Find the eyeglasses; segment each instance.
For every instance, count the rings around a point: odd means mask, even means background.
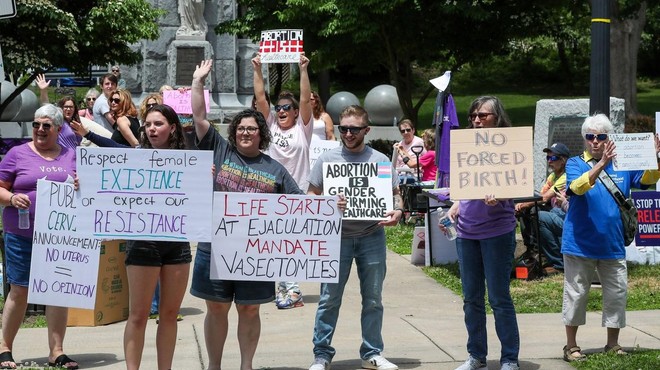
[[[585,134],[585,139],[588,141],[593,141],[595,137],[598,141],[603,141],[607,140],[608,136],[609,135],[604,133],[598,134],[589,133]]]
[[[110,71],[115,72],[119,72],[119,69],[113,69]]]
[[[258,127],[250,126],[240,126],[236,128],[236,132],[239,134],[243,134],[246,132],[251,135],[256,133],[259,129]]]
[[[402,133],[407,133],[412,131],[412,129],[411,128],[405,128],[407,129],[402,129],[401,128],[400,133],[404,134]]]
[[[496,115],[493,113],[487,113],[479,112],[481,113],[477,113],[469,114],[468,117],[470,121],[472,121],[476,118],[478,117],[480,121],[481,120],[485,120],[488,116],[492,115]]]
[[[555,155],[549,155],[551,156],[546,156],[547,161],[557,161],[562,157]]]
[[[90,101],[95,101],[96,99],[97,98],[89,97],[85,100]]]
[[[53,125],[50,123],[42,123],[34,121],[33,123],[32,121],[32,126],[34,129],[38,129],[41,128],[46,131],[50,130]]]
[[[292,106],[291,104],[285,104],[283,105],[275,105],[275,111],[277,112],[281,110],[287,111],[291,110]]]
[[[342,126],[338,126],[338,129],[341,134],[345,134],[348,132],[349,132],[354,135],[356,135],[362,131],[360,130],[362,130],[368,126],[360,127],[352,127]]]
[[[112,103],[118,104],[122,101],[118,98],[112,98],[108,100]]]
[[[153,103],[150,104],[147,104],[146,107],[147,110],[150,110],[159,104]]]
[[[63,111],[64,110],[69,109],[73,110],[71,109],[75,109],[75,106],[71,106],[65,105],[66,106],[62,106]]]

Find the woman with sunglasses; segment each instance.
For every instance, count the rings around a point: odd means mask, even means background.
[[[626,254],[620,210],[612,194],[602,180],[612,182],[625,198],[630,197],[631,187],[645,189],[657,182],[660,177],[660,170],[634,171],[618,171],[613,168],[612,160],[618,155],[614,142],[608,136],[615,131],[608,117],[603,114],[596,114],[585,119],[581,129],[585,150],[581,155],[570,158],[566,166],[567,193],[571,195],[570,202],[563,226],[562,248],[564,267],[564,285],[562,314],[566,335],[566,344],[563,349],[564,360],[569,362],[583,360],[585,356],[576,340],[578,328],[586,323],[586,311],[589,291],[597,270],[602,289],[602,326],[606,327],[606,341],[603,351],[621,355],[627,354],[618,341],[620,329],[626,326],[627,274]],[[655,141],[655,151],[660,152],[660,144],[656,134]]]
[[[487,368],[486,358],[488,353],[485,298],[486,286],[488,291],[488,299],[494,314],[496,332],[501,345],[500,362],[501,370],[519,370],[518,360],[520,341],[516,315],[509,288],[511,271],[513,267],[516,221],[513,201],[509,199],[496,199],[493,195],[485,194],[483,200],[463,200],[454,202],[448,212],[449,217],[456,225],[457,233],[456,246],[462,283],[464,319],[468,334],[467,349],[469,358],[455,370],[471,370]],[[499,99],[492,96],[483,96],[474,100],[468,110],[469,128],[474,129],[510,127],[511,123]]]
[[[26,313],[32,251],[34,218],[36,206],[37,180],[42,179],[61,182],[73,182],[75,175],[75,150],[57,143],[64,123],[61,109],[51,104],[47,104],[37,109],[32,127],[32,141],[12,148],[0,163],[0,204],[4,205],[3,220],[6,266],[5,274],[11,289],[6,299],[2,315],[2,341],[0,345],[0,367],[6,369],[17,368],[17,363],[12,356],[14,340]],[[64,307],[46,306],[46,315],[50,351],[48,357],[49,366],[77,369],[79,364],[64,354],[63,345],[66,328],[68,308]],[[19,210],[27,210],[29,214],[29,227],[19,224]]]
[[[137,117],[137,109],[133,103],[131,94],[126,90],[115,90],[110,95],[108,102],[110,106],[110,110],[115,118],[114,131],[111,138],[118,143],[128,146],[135,147],[138,145],[138,131],[140,127],[140,123]]]
[[[407,164],[408,162],[416,158],[416,155],[411,148],[414,147],[420,148],[418,154],[420,157],[427,152],[426,151],[423,139],[415,135],[415,127],[412,121],[408,119],[404,119],[397,123],[397,125],[402,137],[401,141],[393,145],[394,148],[393,161],[399,174],[399,184],[408,184],[416,182],[416,175],[411,172],[411,168]]]
[[[140,105],[140,119],[143,123],[146,119],[147,113],[155,106],[163,104],[163,99],[161,93],[153,93],[149,95],[144,99],[143,99]]]
[[[273,114],[270,110],[270,106],[267,100],[262,70],[261,55],[257,54],[252,60],[254,72],[253,76],[254,92],[256,99],[257,110],[266,118],[272,137],[272,144],[268,149],[268,155],[283,165],[289,172],[301,189],[306,192],[308,185],[308,176],[310,171],[309,154],[313,128],[312,120],[311,89],[308,72],[309,59],[301,52],[299,63],[300,77],[300,101],[296,100],[292,92],[283,91],[279,95]],[[278,287],[278,292],[276,300],[277,307],[283,309],[298,307],[303,305],[302,294],[297,282],[279,282]]]
[[[78,111],[79,117],[83,117],[93,121],[94,117],[93,116],[93,107],[95,102],[99,95],[99,91],[94,88],[90,88],[87,92],[85,96],[85,108]]]

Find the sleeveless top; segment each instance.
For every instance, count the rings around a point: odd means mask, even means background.
[[[326,131],[325,122],[322,118],[316,119],[312,117],[313,128],[312,135],[313,136],[317,137],[322,140],[326,140],[327,139],[326,135]]]
[[[111,139],[116,142],[127,146],[132,147],[132,146],[123,136],[120,131],[116,128],[117,124],[115,123],[114,127],[115,129],[112,134]],[[126,116],[130,122],[130,129],[133,134],[135,138],[139,140],[139,131],[140,125],[139,121],[136,117],[132,117]]]

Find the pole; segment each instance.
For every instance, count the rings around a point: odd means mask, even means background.
[[[603,113],[609,117],[610,109],[609,99],[610,93],[610,11],[609,0],[592,0],[591,38],[591,52],[590,75],[590,104],[589,111],[591,115],[598,113]]]

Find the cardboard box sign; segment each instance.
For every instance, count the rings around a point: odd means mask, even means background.
[[[68,315],[67,326],[95,326],[104,325],[128,319],[129,305],[128,283],[125,265],[126,245],[126,241],[122,240],[114,240],[112,241],[104,241],[102,244],[99,266],[96,301],[94,310],[86,309],[70,308]]]

